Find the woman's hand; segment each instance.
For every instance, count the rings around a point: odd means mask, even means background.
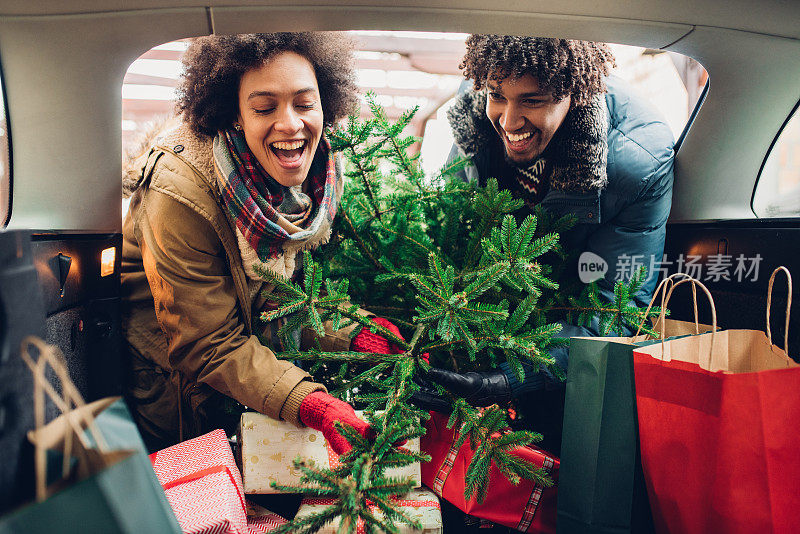
[[[363,437],[370,440],[375,439],[375,433],[368,423],[357,417],[353,408],[349,404],[321,391],[315,391],[304,398],[299,409],[299,418],[306,426],[322,432],[335,452],[340,455],[350,451],[352,445],[335,429],[334,422],[339,421],[345,425],[351,426]]]
[[[391,343],[385,338],[379,334],[373,332],[364,326],[361,331],[354,337],[351,343],[351,350],[364,353],[389,354],[402,354],[404,351],[394,343]],[[397,336],[403,339],[398,328],[392,323],[386,319],[378,317],[374,317],[371,321],[389,330]]]
[[[351,350],[364,353],[387,354],[403,354],[405,351],[379,334],[374,333],[365,326],[351,342]],[[375,323],[387,329],[393,333],[399,338],[404,340],[397,326],[387,319],[377,317],[370,319]],[[420,356],[425,362],[429,362],[429,354],[425,353]]]

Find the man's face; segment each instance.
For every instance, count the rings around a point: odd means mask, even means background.
[[[529,164],[541,155],[563,122],[570,107],[571,98],[568,96],[559,101],[554,99],[552,94],[541,92],[537,79],[528,74],[519,78],[507,77],[501,80],[487,80],[488,93],[486,111],[487,116],[502,139],[507,158],[517,165]]]

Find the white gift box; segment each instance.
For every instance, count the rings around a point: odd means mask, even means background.
[[[422,530],[413,529],[409,524],[399,521],[394,521],[400,534],[442,534],[443,530],[442,523],[441,511],[438,497],[427,488],[418,488],[412,490],[404,496],[397,499],[397,503],[408,515],[422,524]],[[299,519],[322,510],[326,507],[334,504],[334,499],[316,498],[304,498],[294,520]],[[336,534],[340,520],[337,519],[323,526],[317,533],[321,534]],[[373,511],[378,518],[382,518],[382,514],[376,505]],[[356,532],[364,532],[363,527],[359,523]]]
[[[311,461],[318,467],[328,467],[335,466],[339,456],[328,445],[321,432],[308,428],[298,428],[288,422],[276,420],[256,412],[246,412],[241,415],[238,440],[241,470],[246,494],[263,494],[286,493],[270,487],[272,482],[284,485],[299,485],[302,474],[300,470],[294,468],[293,460],[298,457]],[[412,477],[418,488],[421,480],[420,463],[416,462],[407,466],[388,469],[385,475],[395,477]],[[420,445],[418,437],[407,443],[404,448],[418,453]],[[359,417],[363,417],[362,412],[356,412]]]

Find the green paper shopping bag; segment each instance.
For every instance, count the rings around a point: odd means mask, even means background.
[[[562,438],[561,463],[558,498],[558,533],[619,533],[652,531],[652,523],[639,455],[637,421],[632,350],[636,347],[657,342],[647,335],[638,335],[631,337],[571,338]],[[695,322],[688,322],[666,319],[656,323],[655,329],[663,332],[667,339],[710,331],[713,327],[697,323],[697,306],[695,293]],[[662,299],[675,278],[686,276],[679,273],[663,280],[654,293],[648,312],[660,294]]]
[[[51,533],[120,533],[129,534],[146,532],[181,533],[180,528],[143,448],[140,437],[134,434],[130,416],[119,398],[102,399],[87,405],[69,378],[63,358],[56,349],[35,338],[27,338],[23,343],[21,354],[34,374],[34,413],[37,427],[28,436],[34,447],[35,480],[37,501],[0,518],[0,534]],[[63,414],[45,426],[44,420],[45,393],[56,405]],[[53,370],[61,383],[60,394],[45,377],[47,365]],[[101,426],[111,430],[107,440],[101,431]],[[38,360],[31,356],[32,350],[39,353]],[[55,468],[57,477],[47,476]]]

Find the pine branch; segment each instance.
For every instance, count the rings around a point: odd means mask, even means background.
[[[331,391],[331,395],[341,398],[347,391],[351,391],[365,383],[370,378],[379,375],[384,372],[389,368],[390,363],[381,363],[381,364],[374,366],[354,377],[349,379],[345,385],[335,390]]]
[[[278,352],[274,355],[279,359],[292,361],[296,360],[301,361],[342,362],[363,363],[393,363],[405,359],[406,355],[400,354],[365,353],[352,351],[334,352],[325,352],[312,349],[302,352],[296,351]]]
[[[378,261],[372,254],[369,248],[359,234],[347,213],[343,208],[340,213],[340,217],[346,222],[351,232],[353,238],[359,246],[364,255],[373,263],[378,271],[382,270],[383,266]]]

